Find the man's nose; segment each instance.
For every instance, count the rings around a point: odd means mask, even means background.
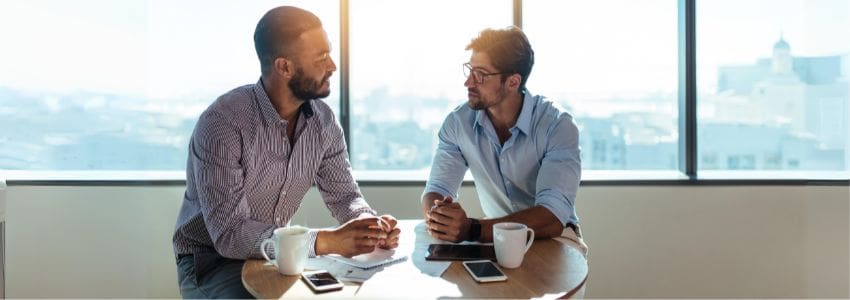
[[[466,79],[464,83],[464,86],[468,88],[473,87],[476,85],[472,75],[471,73],[470,75],[466,77]]]
[[[329,68],[331,72],[335,72],[337,70],[337,66],[332,58],[331,60],[330,58],[330,66]]]

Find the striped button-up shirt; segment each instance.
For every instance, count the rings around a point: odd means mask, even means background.
[[[273,106],[261,82],[237,88],[221,96],[200,116],[190,141],[187,168],[187,186],[173,236],[174,254],[187,254],[214,251],[225,257],[240,259],[261,257],[259,244],[265,239],[271,237],[274,229],[285,226],[300,206],[304,196],[314,181],[331,213],[341,223],[365,214],[376,215],[366,202],[352,176],[341,127],[336,123],[334,114],[327,104],[321,101],[306,101],[297,122],[294,141],[289,140],[286,133],[287,121],[282,119]],[[314,256],[317,231],[311,230],[308,239],[310,256]]]

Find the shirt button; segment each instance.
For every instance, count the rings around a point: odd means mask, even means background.
[[[280,217],[276,217],[275,220],[276,223],[279,223],[280,221]]]
[[[287,193],[288,192],[284,191],[281,193],[285,196]]]

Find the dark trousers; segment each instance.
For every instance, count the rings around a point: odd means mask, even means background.
[[[178,280],[182,297],[188,299],[216,299],[220,298],[235,299],[251,299],[255,298],[244,288],[241,278],[241,270],[244,264],[243,260],[225,258],[214,252],[198,253],[191,255],[181,255],[177,260]]]

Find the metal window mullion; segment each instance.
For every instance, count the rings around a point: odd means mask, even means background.
[[[513,25],[519,28],[522,28],[522,0],[513,0]]]
[[[678,99],[679,149],[679,170],[691,180],[697,180],[697,112],[696,59],[696,30],[695,0],[678,0],[678,69],[679,77],[678,88]]]

